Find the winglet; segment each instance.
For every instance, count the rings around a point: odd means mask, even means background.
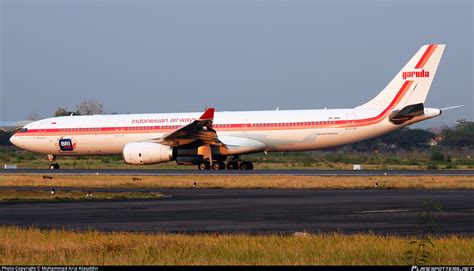
[[[214,110],[215,112],[214,108],[207,108],[205,112],[203,114],[199,119],[202,120],[213,120],[214,116]]]

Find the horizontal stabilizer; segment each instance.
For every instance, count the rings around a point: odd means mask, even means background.
[[[410,120],[414,117],[420,115],[424,114],[424,107],[423,103],[417,103],[419,104],[415,104],[406,106],[400,110],[396,110],[391,113],[389,117],[390,122],[391,122],[398,125]]]

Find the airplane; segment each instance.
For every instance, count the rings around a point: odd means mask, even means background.
[[[438,116],[442,113],[442,109],[425,107],[424,103],[446,45],[442,44],[429,44],[421,47],[418,51],[378,95],[366,103],[351,109],[287,110],[255,111],[215,112],[214,108],[207,108],[205,112],[181,113],[69,116],[49,118],[27,124],[11,137],[10,141],[18,147],[33,152],[47,154],[51,162],[50,169],[58,169],[57,156],[76,155],[113,155],[122,154],[125,163],[135,165],[145,165],[173,161],[180,165],[196,165],[201,170],[211,169],[218,170],[249,170],[254,168],[253,162],[241,160],[241,155],[264,152],[309,151],[339,146],[364,140],[385,134],[409,125]]]

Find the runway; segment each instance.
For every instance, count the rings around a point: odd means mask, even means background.
[[[474,209],[472,203],[474,191],[470,190],[317,190],[211,189],[90,189],[94,191],[152,191],[164,193],[167,197],[151,199],[67,201],[5,202],[0,203],[0,225],[34,226],[43,228],[92,229],[104,231],[124,231],[186,233],[289,233],[305,231],[316,233],[338,231],[345,233],[373,232],[379,234],[417,234],[421,232],[417,215],[421,210],[423,201],[433,201],[443,206],[445,212],[433,214],[438,225],[433,229],[436,235],[450,234],[474,235]],[[69,188],[57,188],[57,194]]]
[[[384,175],[397,176],[474,176],[474,170],[359,170],[278,170],[251,170],[247,171],[243,170],[209,170],[201,171],[194,169],[177,170],[173,169],[166,170],[162,169],[63,169],[59,170],[41,169],[1,169],[0,175],[36,174],[49,175],[55,174],[62,175],[98,175],[135,176],[178,176],[201,175],[220,175],[227,176],[231,175],[235,176],[244,175],[295,176],[380,176]]]

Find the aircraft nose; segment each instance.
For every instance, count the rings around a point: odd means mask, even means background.
[[[13,134],[10,138],[10,141],[13,145],[18,146],[19,140],[18,141],[18,136],[14,135]]]

